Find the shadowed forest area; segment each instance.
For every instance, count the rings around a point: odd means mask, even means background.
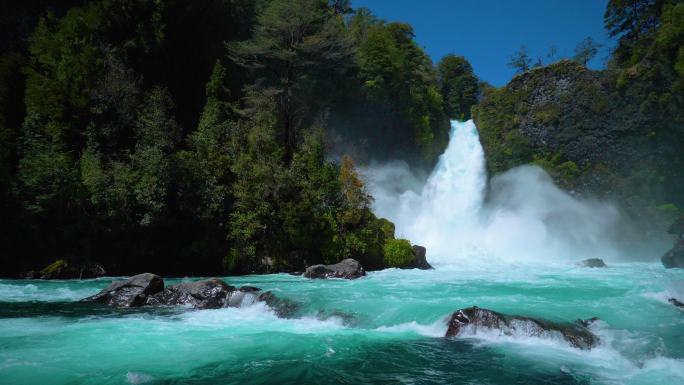
[[[586,69],[586,55],[537,67],[527,59],[509,85],[496,89],[478,80],[467,60],[452,54],[435,64],[416,42],[411,25],[380,20],[367,9],[354,9],[349,1],[297,0],[145,0],[39,1],[6,1],[1,5],[0,104],[0,252],[4,276],[40,269],[56,261],[76,265],[90,261],[102,264],[111,275],[151,270],[166,275],[246,274],[301,270],[309,265],[354,257],[369,269],[401,265],[410,259],[410,241],[395,239],[393,223],[376,217],[371,210],[372,199],[356,167],[367,162],[400,159],[429,172],[448,143],[449,119],[467,120],[473,116],[480,130],[491,174],[531,161],[543,166],[562,187],[616,199],[627,207],[629,214],[662,229],[679,215],[684,204],[684,3],[676,0],[608,2],[605,26],[619,42],[604,72]],[[567,86],[570,91],[560,97],[549,84]]]

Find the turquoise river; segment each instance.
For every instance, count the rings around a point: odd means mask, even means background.
[[[223,277],[230,285],[254,285],[300,304],[292,318],[279,318],[263,304],[224,309],[195,311],[183,308],[114,309],[77,302],[107,286],[113,278],[62,281],[0,280],[0,384],[521,384],[684,384],[684,312],[668,302],[669,297],[684,299],[684,269],[665,270],[649,247],[638,248],[613,231],[620,212],[608,203],[585,201],[559,190],[537,168],[520,168],[492,180],[487,199],[484,193],[486,178],[476,130],[472,122],[454,123],[451,143],[434,171],[425,177],[415,176],[401,163],[370,166],[365,172],[376,199],[375,210],[397,223],[397,235],[426,246],[434,271],[386,269],[356,280],[312,280],[285,274],[233,277]],[[601,340],[591,351],[573,348],[561,339],[532,337],[524,334],[502,335],[494,331],[445,339],[446,319],[454,310],[474,305],[508,313],[565,321],[597,316],[601,319],[589,327]],[[603,257],[608,268],[583,268],[576,262],[588,257]],[[166,279],[167,285],[193,278]]]

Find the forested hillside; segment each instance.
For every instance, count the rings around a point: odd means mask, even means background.
[[[296,0],[209,0],[205,1],[99,0],[65,2],[45,0],[34,2],[3,2],[3,43],[0,61],[0,192],[3,217],[0,244],[4,275],[40,268],[58,259],[77,265],[89,259],[103,264],[111,274],[151,269],[162,274],[238,273],[294,270],[318,262],[333,262],[353,255],[370,268],[386,266],[384,250],[393,237],[392,223],[377,219],[369,210],[371,199],[353,165],[373,159],[403,158],[417,167],[431,168],[448,140],[448,117],[464,116],[473,100],[455,101],[451,77],[474,77],[468,63],[462,60],[460,73],[450,74],[448,68],[437,69],[414,40],[410,25],[380,21],[365,9],[353,10],[348,1]]]

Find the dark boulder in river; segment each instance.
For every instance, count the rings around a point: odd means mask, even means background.
[[[196,281],[179,283],[165,288],[163,278],[150,273],[144,273],[120,281],[116,281],[96,295],[84,299],[81,301],[102,303],[114,307],[167,306],[184,306],[196,309],[216,309],[226,307],[239,307],[257,302],[263,302],[273,310],[279,317],[289,317],[298,309],[298,304],[289,300],[278,298],[271,291],[264,292],[259,288],[248,286],[244,286],[239,289],[229,285],[219,278],[213,278]]]
[[[366,275],[365,271],[359,262],[353,259],[349,258],[336,264],[326,265],[319,264],[308,267],[304,273],[304,277],[309,278],[334,278],[355,279]]]
[[[115,307],[135,307],[144,305],[151,296],[164,290],[164,281],[160,276],[150,273],[138,274],[127,279],[113,282],[106,288],[96,295],[84,299],[81,301],[90,302],[96,302]]]
[[[600,258],[589,258],[591,259],[586,259],[580,262],[580,265],[584,267],[595,268],[603,268],[607,267],[604,261]]]
[[[509,316],[490,310],[473,307],[458,310],[451,315],[448,322],[448,329],[445,337],[457,336],[463,334],[476,334],[479,329],[496,330],[505,335],[515,335],[531,337],[549,337],[560,336],[574,347],[582,349],[589,349],[595,346],[599,339],[586,327],[580,323],[557,323],[546,320],[522,316]]]
[[[412,248],[415,259],[411,267],[425,270],[432,269],[432,266],[427,262],[426,255],[426,248],[422,246],[417,245],[413,245]]]
[[[198,309],[215,309],[224,307],[227,299],[236,289],[218,278],[213,278],[191,282],[185,282],[175,285],[169,286],[161,292],[155,294],[147,299],[146,305],[163,305],[172,306],[183,305]]]
[[[684,303],[683,303],[675,298],[669,298],[668,301],[675,306],[681,309],[684,309]]]

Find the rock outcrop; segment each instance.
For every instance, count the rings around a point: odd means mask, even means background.
[[[411,268],[416,268],[425,270],[432,269],[432,266],[428,262],[426,258],[426,248],[422,246],[417,245],[413,245],[412,248],[414,256],[414,261]]]
[[[670,103],[668,108],[661,110],[650,105],[645,108],[649,95],[662,86],[644,77],[637,81],[633,73],[635,66],[620,75],[614,71],[593,71],[571,60],[563,60],[546,66],[532,69],[514,77],[505,87],[485,89],[479,103],[473,107],[473,118],[478,128],[486,159],[489,175],[495,175],[520,165],[533,163],[545,169],[557,185],[577,196],[614,200],[630,217],[639,218],[637,230],[643,235],[638,240],[622,239],[629,249],[648,251],[644,236],[661,242],[661,222],[666,214],[659,205],[665,201],[681,207],[684,185],[684,153],[681,149],[684,133],[680,116],[669,112],[682,110],[678,105],[680,99],[672,98],[660,106]]]
[[[95,302],[104,304],[115,307],[136,307],[145,305],[149,297],[164,290],[164,281],[160,276],[150,273],[138,274],[127,279],[113,282],[106,288],[96,295],[83,299],[84,302]]]
[[[668,230],[668,232],[676,237],[674,246],[660,259],[666,268],[684,268],[684,213],[672,224]]]
[[[445,337],[451,337],[463,334],[475,334],[480,330],[496,330],[505,335],[517,335],[531,337],[547,337],[560,336],[572,346],[582,349],[592,349],[600,339],[585,327],[594,320],[589,320],[573,323],[556,323],[546,320],[521,316],[509,316],[490,310],[473,307],[458,310],[451,315],[448,321],[448,329]]]
[[[595,268],[603,268],[607,267],[604,261],[600,258],[590,258],[584,260],[580,262],[580,265],[584,267]]]
[[[304,273],[304,277],[313,279],[332,278],[355,279],[366,275],[365,271],[359,262],[353,259],[349,258],[336,264],[326,265],[319,264],[308,267]]]

